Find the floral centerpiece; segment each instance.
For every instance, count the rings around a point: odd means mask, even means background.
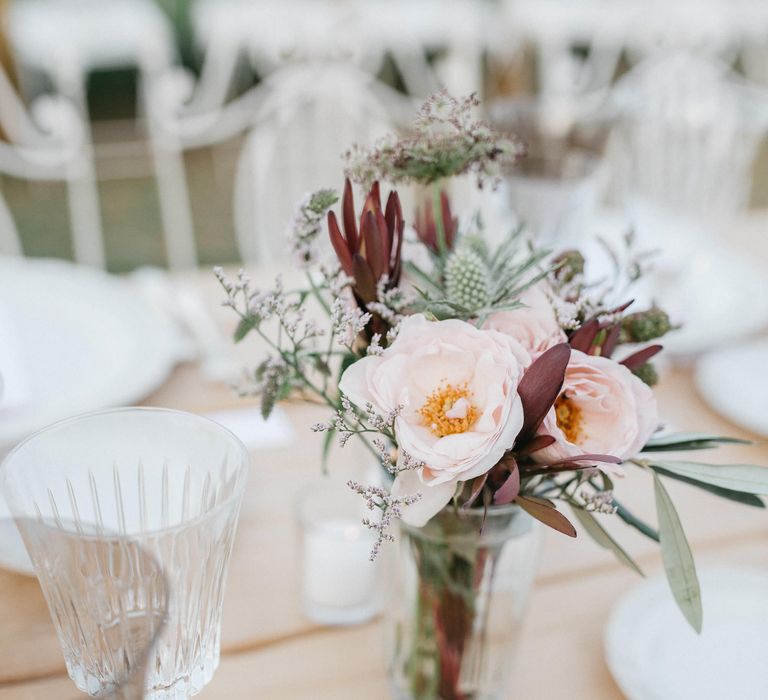
[[[504,613],[493,597],[506,541],[529,531],[532,518],[572,538],[579,528],[637,572],[641,570],[594,514],[609,513],[658,543],[674,597],[691,626],[702,629],[702,604],[693,558],[663,479],[677,479],[750,506],[764,507],[757,494],[768,492],[768,470],[752,465],[714,465],[669,459],[668,452],[714,447],[731,439],[699,434],[663,434],[652,388],[657,379],[652,360],[663,348],[655,341],[673,328],[666,313],[657,306],[636,310],[631,300],[619,298],[643,272],[646,259],[629,251],[611,280],[587,284],[579,251],[540,251],[517,229],[492,246],[477,214],[457,219],[445,187],[450,178],[470,174],[483,187],[524,154],[517,139],[497,135],[472,117],[476,99],[456,100],[442,92],[423,105],[411,134],[347,153],[347,177],[338,214],[336,193],[329,189],[311,193],[299,205],[290,229],[294,255],[306,271],[306,288],[255,290],[245,275],[231,281],[218,271],[229,305],[241,316],[235,340],[255,332],[273,349],[255,370],[253,390],[260,393],[265,417],[279,400],[298,393],[330,407],[331,419],[312,428],[325,434],[326,453],[336,438],[342,446],[353,436],[362,439],[389,475],[384,486],[350,482],[374,514],[365,523],[378,534],[372,558],[393,535],[392,526],[399,520],[416,578],[415,589],[402,594],[411,608],[407,626],[397,628],[391,671],[394,689],[400,697],[451,700],[492,697],[505,663],[491,660],[492,627]],[[653,476],[658,526],[645,523],[618,500],[613,489],[627,469],[641,469]],[[425,197],[408,227],[396,190],[381,198],[382,184],[416,184]],[[320,261],[320,240],[328,235],[336,260]],[[305,312],[312,303],[328,314],[325,328]],[[360,209],[354,204],[353,181],[367,192]]]

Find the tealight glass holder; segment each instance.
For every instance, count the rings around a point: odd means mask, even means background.
[[[384,594],[382,570],[386,547],[372,562],[371,555],[377,535],[362,523],[363,518],[375,519],[376,514],[367,510],[363,500],[344,484],[330,479],[313,484],[301,492],[296,505],[301,539],[301,595],[303,612],[311,621],[328,625],[354,625],[370,620],[381,611]]]

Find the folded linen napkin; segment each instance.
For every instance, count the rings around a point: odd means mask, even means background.
[[[29,379],[28,368],[24,366],[21,340],[11,310],[0,303],[0,416],[22,408],[31,400],[32,391]]]

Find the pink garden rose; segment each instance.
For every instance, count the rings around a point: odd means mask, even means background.
[[[534,358],[553,346],[566,341],[566,336],[558,322],[547,292],[547,284],[543,281],[526,290],[520,297],[520,301],[527,306],[522,308],[496,312],[489,317],[484,327],[499,331],[518,340]]]
[[[550,462],[581,454],[607,454],[623,459],[635,456],[643,447],[658,425],[658,416],[656,402],[651,389],[623,365],[611,359],[589,355],[577,350],[572,350],[561,394],[543,421],[540,432],[555,437],[556,443],[533,454],[537,461]]]
[[[403,451],[425,466],[401,471],[396,477],[392,492],[397,497],[421,493],[423,498],[403,510],[403,521],[415,526],[423,525],[451,500],[459,483],[483,474],[492,468],[513,445],[523,423],[523,409],[517,389],[524,367],[531,363],[528,354],[513,338],[492,330],[481,330],[461,320],[429,322],[421,313],[404,319],[396,339],[381,355],[363,358],[349,367],[340,380],[340,390],[356,405],[363,406],[369,401],[382,415],[403,406],[395,422],[395,431],[400,451],[399,466],[403,466]]]

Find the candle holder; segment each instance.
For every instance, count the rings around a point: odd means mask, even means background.
[[[381,567],[385,564],[381,555],[371,562],[370,556],[376,537],[362,522],[364,517],[373,518],[377,514],[367,511],[355,494],[342,483],[327,479],[306,488],[300,495],[297,504],[298,521],[301,533],[301,597],[304,614],[314,622],[330,625],[350,625],[362,623],[372,618],[381,611],[384,589]]]

